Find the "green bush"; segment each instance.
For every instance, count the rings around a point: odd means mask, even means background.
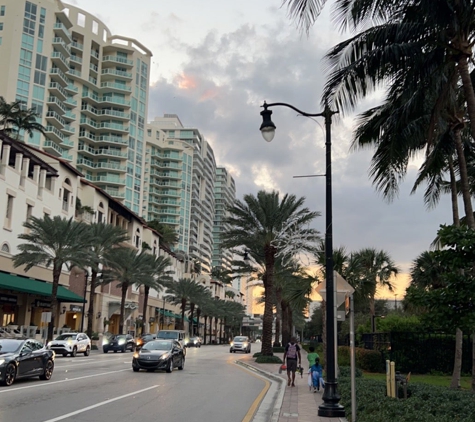
[[[256,358],[260,356],[261,356],[261,352],[257,352],[253,354],[253,357]]]
[[[275,356],[258,356],[255,361],[257,363],[279,363],[279,364],[283,363],[281,359],[279,357]]]
[[[273,353],[284,353],[285,351],[285,347],[273,347]]]
[[[386,397],[386,383],[382,381],[363,378],[356,378],[357,404],[356,414],[358,422],[389,422],[393,421],[402,422],[445,422],[449,421],[466,422],[473,422],[475,413],[475,394],[470,391],[463,391],[451,390],[445,387],[439,387],[415,383],[408,383],[408,399],[404,401],[401,388],[399,392],[400,399]],[[341,403],[346,411],[346,418],[351,421],[351,393],[350,378],[340,376],[338,380],[341,397]]]
[[[99,333],[95,332],[93,332],[91,336],[91,340],[97,341],[98,339],[99,341]]]
[[[351,367],[349,366],[339,366],[339,377],[350,377],[351,375]],[[358,378],[363,376],[363,372],[361,369],[357,368],[355,368],[355,377],[357,377]]]
[[[364,371],[372,372],[377,373],[385,372],[385,364],[382,357],[381,353],[378,351],[359,348],[355,348],[355,359],[356,367],[360,368]],[[341,366],[350,366],[350,348],[347,346],[338,346],[338,364]]]

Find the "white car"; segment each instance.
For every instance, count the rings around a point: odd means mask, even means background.
[[[77,353],[84,353],[85,356],[89,356],[91,348],[91,341],[89,337],[84,333],[63,333],[48,343],[47,348],[53,350],[57,354],[61,354],[64,356],[70,355],[73,357],[75,357]]]

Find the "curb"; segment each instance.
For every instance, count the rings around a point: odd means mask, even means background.
[[[252,365],[239,360],[234,362],[252,371],[259,373],[265,377],[273,381],[278,383],[278,392],[277,396],[274,401],[272,415],[269,422],[278,422],[285,393],[285,380],[281,377],[275,375],[269,372],[263,370]],[[262,404],[262,400],[260,404]]]

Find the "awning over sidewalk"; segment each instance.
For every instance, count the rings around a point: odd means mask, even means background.
[[[51,297],[52,287],[52,283],[12,274],[0,272],[0,289],[10,290],[24,293],[35,294],[40,296]],[[65,287],[61,286],[58,286],[57,299],[61,302],[65,302],[84,303],[84,298],[71,291]]]
[[[181,316],[177,315],[170,311],[162,308],[156,308],[156,311],[161,314],[165,316],[165,317],[174,318],[181,318]]]

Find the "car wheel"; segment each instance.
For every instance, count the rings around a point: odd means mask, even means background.
[[[4,379],[2,383],[4,385],[8,386],[12,385],[16,377],[16,369],[14,365],[12,364],[10,364],[6,367],[5,372]]]
[[[117,353],[117,350],[114,350],[114,353]]]
[[[61,354],[64,356],[62,357],[67,357],[68,354],[66,353]]]
[[[43,380],[50,380],[52,376],[54,368],[54,363],[52,360],[48,360],[45,366],[44,373],[44,374],[39,376],[40,379]]]
[[[170,359],[169,362],[168,366],[166,370],[167,373],[171,373],[173,370],[173,359]]]
[[[233,351],[234,350],[230,349],[230,353],[233,353]]]
[[[76,357],[77,353],[77,349],[78,348],[74,347],[71,353],[72,358],[73,357]]]
[[[103,353],[108,353],[108,349],[103,348]]]
[[[89,356],[90,352],[90,347],[88,346],[87,345],[86,350],[84,353],[84,356]]]
[[[135,372],[139,372],[140,369],[137,367],[132,367],[133,371]]]
[[[185,359],[183,356],[181,362],[180,366],[178,366],[178,370],[183,370],[185,365]]]
[[[121,353],[125,353],[127,349],[126,345],[124,345],[121,350]]]

